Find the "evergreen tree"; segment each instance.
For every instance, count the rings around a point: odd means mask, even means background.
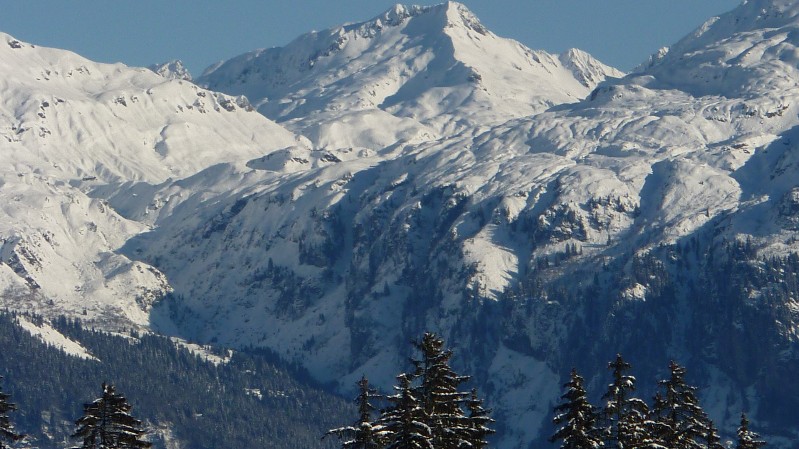
[[[588,401],[586,391],[583,386],[583,379],[574,368],[570,375],[570,381],[563,385],[566,391],[561,397],[564,401],[555,408],[556,415],[552,422],[560,427],[550,439],[553,443],[560,440],[562,449],[594,449],[604,446],[596,428],[597,417],[593,407]]]
[[[84,404],[84,415],[76,421],[77,429],[72,437],[82,439],[82,445],[73,449],[142,449],[151,447],[151,443],[139,439],[146,433],[142,426],[142,422],[130,415],[132,407],[123,396],[115,392],[114,386],[103,383],[102,388],[102,396],[91,403]]]
[[[766,441],[759,440],[760,436],[756,433],[749,430],[749,421],[744,413],[742,413],[740,426],[737,431],[738,441],[735,449],[757,449],[766,445]]]
[[[433,333],[425,333],[421,341],[413,343],[421,353],[421,359],[412,361],[415,367],[414,377],[421,380],[416,390],[424,411],[425,423],[431,428],[432,442],[436,449],[455,449],[469,445],[471,430],[469,420],[461,407],[468,401],[468,393],[458,391],[459,385],[468,380],[469,376],[458,376],[449,364],[453,351],[444,348],[444,341]]]
[[[397,393],[386,398],[391,405],[388,409],[384,410],[374,426],[378,432],[379,439],[385,443],[385,449],[434,449],[431,429],[425,422],[425,413],[420,399],[416,396],[408,375],[403,373],[397,376],[398,384],[395,388]]]
[[[466,404],[468,412],[468,423],[469,427],[468,446],[472,449],[483,449],[488,446],[487,437],[496,432],[490,426],[496,421],[490,417],[490,410],[483,409],[483,401],[478,398],[476,389],[472,389],[470,396]]]
[[[382,411],[378,419],[372,423],[371,416],[374,409],[369,400],[377,395],[369,387],[365,377],[359,382],[360,392],[357,398],[360,414],[359,420],[354,425],[333,429],[326,433],[338,436],[344,440],[343,449],[485,449],[488,445],[486,438],[495,431],[490,426],[494,422],[475,391],[463,392],[457,388],[469,378],[458,375],[449,365],[453,352],[445,348],[443,340],[433,333],[425,333],[422,339],[414,344],[421,354],[420,359],[411,359],[414,369],[412,374],[403,373],[397,376],[398,385],[394,387],[395,394],[386,398],[391,405]]]
[[[670,379],[660,381],[660,390],[655,397],[650,424],[651,433],[657,443],[670,449],[698,449],[703,448],[710,432],[711,422],[700,406],[696,394],[696,388],[685,383],[685,368],[672,361],[670,365]]]
[[[635,389],[635,377],[625,374],[631,368],[630,364],[623,360],[622,356],[617,354],[616,359],[608,364],[608,368],[612,370],[613,376],[613,382],[608,385],[608,389],[602,398],[606,402],[602,414],[604,425],[602,429],[606,448],[635,449],[647,447],[649,440],[648,434],[645,424],[649,411],[645,401],[631,396]]]
[[[380,448],[379,427],[375,427],[372,423],[372,414],[375,408],[371,403],[371,399],[380,397],[374,389],[370,388],[368,379],[364,376],[357,384],[359,388],[359,393],[356,398],[359,414],[359,420],[353,425],[329,430],[326,435],[335,435],[344,440],[342,444],[342,449],[375,449]]]
[[[4,393],[0,389],[0,449],[4,449],[7,447],[4,441],[17,441],[22,439],[25,435],[18,434],[14,431],[14,427],[8,415],[10,412],[16,410],[16,404],[9,402],[11,395]],[[2,380],[3,376],[0,376],[0,380]]]
[[[721,443],[721,439],[718,433],[718,430],[715,426],[711,420],[708,427],[708,430],[705,441],[707,449],[724,449],[724,447]]]

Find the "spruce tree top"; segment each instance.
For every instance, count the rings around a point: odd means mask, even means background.
[[[596,414],[593,407],[587,399],[587,393],[583,385],[583,378],[577,374],[576,369],[572,369],[569,382],[563,385],[566,391],[561,397],[563,402],[555,408],[556,415],[552,422],[560,427],[549,440],[555,442],[561,440],[561,449],[595,449],[603,446],[596,424]]]
[[[631,396],[635,388],[635,377],[625,374],[632,366],[624,360],[621,355],[617,354],[615,361],[609,363],[608,368],[612,370],[613,382],[608,385],[607,391],[602,398],[606,402],[602,411],[603,422],[601,427],[606,447],[621,448],[634,448],[645,447],[651,442],[644,424],[649,413],[648,407],[643,400]]]
[[[355,399],[358,406],[359,413],[359,417],[357,422],[350,426],[342,427],[329,430],[325,435],[334,435],[338,437],[342,440],[342,449],[377,449],[380,445],[380,427],[372,424],[372,412],[376,409],[371,403],[371,399],[380,397],[374,389],[370,388],[368,379],[364,376],[357,384],[359,388],[359,393]]]
[[[660,390],[654,399],[653,410],[653,434],[659,443],[668,447],[675,449],[687,448],[692,449],[704,448],[708,439],[711,421],[701,407],[696,394],[696,388],[687,384],[685,380],[685,368],[672,361],[670,365],[670,379],[660,381]]]
[[[374,426],[379,429],[378,433],[385,449],[435,449],[431,427],[425,423],[425,414],[420,399],[415,396],[409,376],[403,373],[397,376],[398,385],[394,387],[396,393],[386,398],[392,406],[383,411]]]
[[[459,376],[450,366],[450,360],[453,355],[452,351],[444,348],[444,341],[435,334],[429,332],[424,334],[422,340],[414,344],[421,354],[421,359],[412,361],[415,367],[414,377],[421,380],[421,384],[418,389],[420,398],[427,414],[432,416],[447,413],[456,413],[465,401],[469,393],[458,391],[459,385],[468,380],[470,376]]]
[[[76,421],[77,429],[73,437],[82,439],[82,445],[78,448],[87,449],[143,449],[148,448],[153,444],[140,439],[145,433],[142,422],[130,415],[132,407],[123,395],[116,393],[113,385],[102,383],[102,396],[90,403],[84,404],[84,415]]]
[[[745,413],[742,413],[740,426],[737,431],[738,441],[736,449],[757,449],[766,445],[766,442],[759,439],[760,437],[758,434],[749,430],[749,421]]]
[[[469,392],[459,391],[459,385],[470,378],[466,376],[460,376],[450,367],[450,360],[453,354],[451,350],[445,349],[444,340],[433,333],[424,333],[422,340],[414,344],[421,354],[421,359],[413,361],[415,368],[414,378],[419,380],[419,386],[414,388],[421,402],[425,417],[423,422],[431,428],[432,442],[436,449],[455,449],[468,446],[472,430],[470,422],[463,411],[463,407],[468,400]]]

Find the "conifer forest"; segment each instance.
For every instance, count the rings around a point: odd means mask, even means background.
[[[63,449],[145,449],[162,442],[159,432],[167,422],[180,422],[179,416],[189,414],[196,421],[207,421],[210,426],[191,427],[184,436],[195,447],[217,447],[240,432],[254,432],[263,436],[260,443],[276,448],[271,435],[282,436],[294,426],[296,435],[310,447],[357,449],[490,449],[496,422],[476,388],[469,388],[470,377],[456,372],[451,365],[454,354],[439,335],[428,332],[412,344],[415,354],[407,371],[398,374],[392,393],[380,393],[364,375],[357,383],[357,394],[352,406],[321,396],[308,398],[308,402],[294,405],[299,413],[285,422],[280,417],[290,405],[278,400],[279,414],[259,413],[253,407],[241,408],[248,402],[246,397],[233,398],[207,389],[213,401],[196,401],[190,409],[182,391],[152,390],[145,384],[127,383],[136,398],[130,401],[113,384],[104,383],[90,394],[67,432],[58,428],[56,415],[76,407],[44,402],[60,396],[42,383],[14,382],[15,391],[0,387],[0,449],[34,447],[46,442],[41,435],[25,435],[23,429],[51,428],[50,445],[60,436]],[[657,392],[650,402],[638,397],[631,364],[618,355],[608,365],[609,382],[596,405],[591,402],[583,377],[575,370],[571,370],[559,401],[552,409],[553,432],[544,448],[579,449],[587,448],[650,449],[755,449],[766,445],[743,412],[736,434],[724,439],[699,402],[696,388],[687,382],[685,368],[671,361],[668,378],[658,381]],[[140,337],[149,354],[170,364],[154,363],[170,377],[183,373],[189,377],[179,381],[187,391],[196,391],[190,383],[203,382],[203,363],[184,351],[177,350],[162,337]],[[260,370],[271,372],[270,388],[285,388],[288,379],[279,379],[291,367],[271,366],[268,357],[249,356],[239,361],[251,375]],[[355,417],[349,424],[318,432],[322,440],[302,440],[310,418],[329,425],[332,421],[321,417],[342,416],[341,409]],[[3,315],[0,336],[7,343],[35,344],[25,332],[14,328],[11,316]],[[62,320],[60,329],[88,344],[96,332],[83,329],[78,323]],[[89,374],[76,366],[60,371],[63,386],[88,391],[67,373]],[[120,336],[98,355],[130,350],[133,345]],[[4,351],[0,361],[13,367],[11,351]],[[238,375],[216,371],[215,376],[228,376],[240,383]],[[63,357],[59,351],[53,351],[50,363]],[[235,407],[217,407],[232,398]],[[60,395],[61,401],[75,392],[66,390]],[[141,405],[142,413],[134,412],[132,402]],[[249,439],[241,439],[242,447],[252,447]],[[101,375],[109,376],[121,373],[110,370]],[[106,335],[96,343],[108,341]],[[143,369],[134,363],[130,368]]]

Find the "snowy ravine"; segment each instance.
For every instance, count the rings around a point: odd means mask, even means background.
[[[551,407],[570,367],[586,374],[591,395],[598,397],[608,380],[606,364],[620,351],[633,365],[642,397],[649,400],[672,358],[688,366],[688,381],[700,387],[704,405],[727,437],[744,410],[775,447],[790,447],[797,437],[799,296],[799,68],[799,0],[749,0],[733,11],[709,22],[626,77],[576,50],[557,57],[494,36],[463,6],[453,2],[433,7],[396,7],[371,21],[304,35],[285,47],[246,54],[209,69],[197,82],[233,95],[229,97],[140,69],[94,64],[69,53],[32,47],[5,35],[0,43],[0,69],[11,74],[2,80],[3,151],[12,163],[2,164],[0,278],[4,307],[80,315],[99,322],[118,319],[201,343],[268,347],[308,368],[315,377],[349,392],[363,373],[387,392],[397,372],[407,368],[408,342],[427,330],[441,333],[455,351],[455,368],[473,376],[499,421],[499,448],[525,448],[550,434]],[[55,213],[40,212],[54,202]]]

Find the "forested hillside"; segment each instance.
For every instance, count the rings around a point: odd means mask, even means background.
[[[29,434],[26,444],[44,448],[65,448],[79,443],[68,438],[75,430],[74,421],[81,416],[84,403],[92,401],[102,392],[101,383],[114,383],[134,407],[134,414],[147,423],[151,439],[160,447],[184,447],[196,449],[229,447],[244,448],[265,448],[327,447],[318,441],[326,429],[351,413],[352,405],[315,387],[301,371],[280,363],[276,357],[264,351],[249,353],[239,351],[226,353],[222,363],[214,364],[161,336],[148,335],[122,336],[83,329],[79,324],[62,320],[54,324],[62,333],[83,346],[95,359],[79,358],[47,345],[16,324],[13,316],[0,314],[0,371],[5,378],[2,387],[19,409],[11,415],[18,431]]]

